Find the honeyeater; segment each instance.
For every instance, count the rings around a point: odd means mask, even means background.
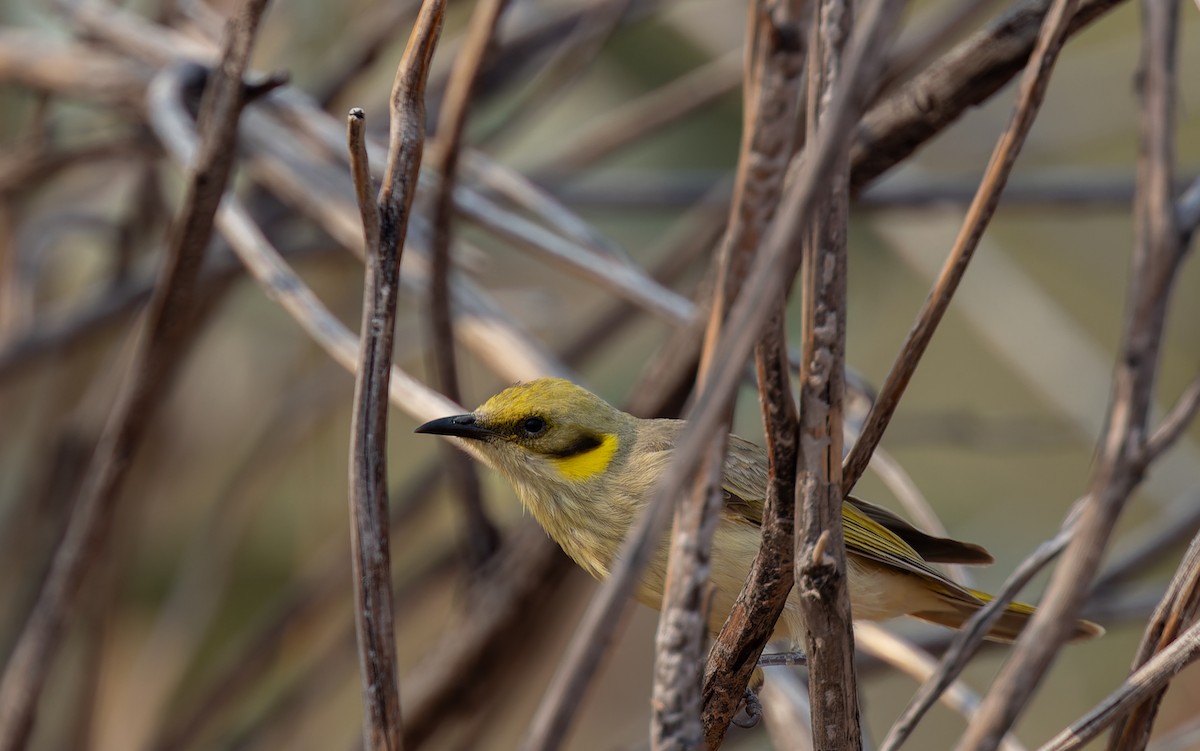
[[[513,386],[490,398],[472,413],[442,418],[421,425],[415,432],[457,437],[472,454],[504,475],[534,518],[575,562],[597,578],[605,579],[625,537],[667,466],[685,422],[671,419],[641,419],[621,411],[585,389],[563,379],[545,378]],[[905,615],[956,628],[991,598],[988,594],[957,585],[929,564],[933,563],[987,564],[994,560],[981,546],[925,534],[892,512],[854,498],[845,500],[842,511],[852,615],[856,619],[879,620]],[[759,545],[768,469],[767,453],[755,443],[730,435],[722,485],[726,501],[714,538],[711,562],[713,592],[708,625],[713,634],[720,629],[745,580]],[[666,576],[667,540],[662,542],[643,575],[637,596],[646,605],[659,609]],[[987,636],[996,641],[1013,641],[1035,609],[1015,602],[1008,606]],[[792,593],[773,637],[795,643],[804,642],[796,592]],[[1099,636],[1104,631],[1092,622],[1078,621],[1074,638]]]

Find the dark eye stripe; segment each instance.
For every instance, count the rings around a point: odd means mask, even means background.
[[[552,458],[563,459],[582,454],[595,449],[600,446],[602,442],[600,438],[590,434],[582,434],[572,442],[561,448],[547,450],[545,453]]]

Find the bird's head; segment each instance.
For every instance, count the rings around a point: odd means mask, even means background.
[[[438,419],[419,426],[415,432],[451,436],[467,440],[478,456],[505,474],[517,485],[552,483],[574,488],[602,477],[628,448],[636,433],[635,418],[617,409],[585,389],[563,379],[543,378],[513,386],[493,396],[472,413]]]

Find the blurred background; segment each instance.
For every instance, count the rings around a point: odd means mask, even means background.
[[[32,749],[351,749],[361,733],[360,690],[353,642],[346,487],[352,380],[241,268],[219,239],[202,286],[205,309],[184,363],[136,456],[113,521],[107,556],[93,568],[46,689]],[[740,75],[745,8],[736,2],[512,1],[480,83],[465,139],[480,155],[464,162],[462,180],[496,205],[503,220],[456,219],[455,274],[487,311],[461,312],[459,355],[464,407],[471,408],[512,381],[559,367],[615,404],[629,404],[647,387],[642,376],[683,322],[668,309],[698,296],[727,205],[741,127]],[[145,123],[144,85],[170,55],[211,54],[228,3],[144,0],[116,6],[11,0],[0,7],[0,538],[0,655],[8,655],[35,598],[119,382],[184,181]],[[979,587],[994,590],[1021,559],[1056,530],[1072,501],[1086,490],[1124,312],[1137,136],[1138,6],[1124,1],[1069,41],[999,211],[882,444],[956,537],[987,546],[997,564],[974,573]],[[502,480],[481,472],[483,509],[506,543],[494,556],[467,523],[443,445],[411,431],[421,420],[396,409],[391,420],[392,541],[403,708],[415,748],[513,748],[520,738],[596,584],[558,557],[514,557],[504,551],[546,547]],[[1011,84],[857,195],[851,216],[848,362],[867,384],[881,383],[950,245],[1014,99]],[[1090,611],[1109,635],[1065,650],[1015,732],[1030,747],[1041,744],[1123,681],[1147,619],[1195,529],[1200,497],[1200,432],[1193,428],[1154,468],[1121,519],[1109,564],[1167,525],[1180,537],[1096,598]],[[415,2],[278,0],[264,18],[253,67],[290,73],[292,92],[337,129],[347,108],[364,107],[371,130],[386,139],[387,93],[415,11]],[[236,187],[257,222],[328,308],[355,332],[361,308],[362,262],[320,207],[344,209],[351,184],[301,170],[305,158],[337,177],[345,158],[318,139],[318,127],[297,127],[275,145],[281,169],[259,132],[245,136]],[[638,749],[646,734],[656,613],[636,604],[573,728],[569,749]],[[1156,402],[1160,415],[1195,375],[1200,358],[1200,270],[1186,263],[1172,301]],[[396,359],[407,373],[431,381],[426,256],[419,226],[405,257]],[[1185,185],[1200,171],[1199,17],[1188,3],[1181,11],[1177,161]],[[917,685],[897,669],[875,664],[862,673],[863,709],[870,734],[881,739]],[[1160,736],[1199,724],[1200,670],[1175,679],[1156,727]],[[661,282],[659,311],[580,268],[589,256],[613,268],[647,268]],[[452,1],[430,84],[432,121],[473,3]],[[963,728],[963,718],[938,706],[918,729],[909,749],[949,748]],[[953,0],[910,2],[899,47],[964,4]],[[504,230],[508,215],[587,250],[563,260]],[[754,388],[747,384],[739,402],[736,432],[755,441],[763,436]],[[920,60],[925,65],[1011,4],[985,1],[959,32]],[[964,674],[981,691],[1001,666],[1004,649],[989,649]],[[889,486],[869,471],[856,493],[901,511]],[[772,748],[764,729],[730,729],[727,748]],[[890,623],[899,634],[936,642],[936,626]],[[557,200],[573,220],[546,219]],[[1159,749],[1200,748],[1186,739]],[[1023,597],[1035,602],[1044,576]]]

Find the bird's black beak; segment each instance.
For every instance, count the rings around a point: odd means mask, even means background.
[[[476,423],[476,417],[472,414],[466,414],[437,419],[426,423],[416,428],[415,433],[442,435],[478,440],[491,437],[495,434],[490,430]]]

